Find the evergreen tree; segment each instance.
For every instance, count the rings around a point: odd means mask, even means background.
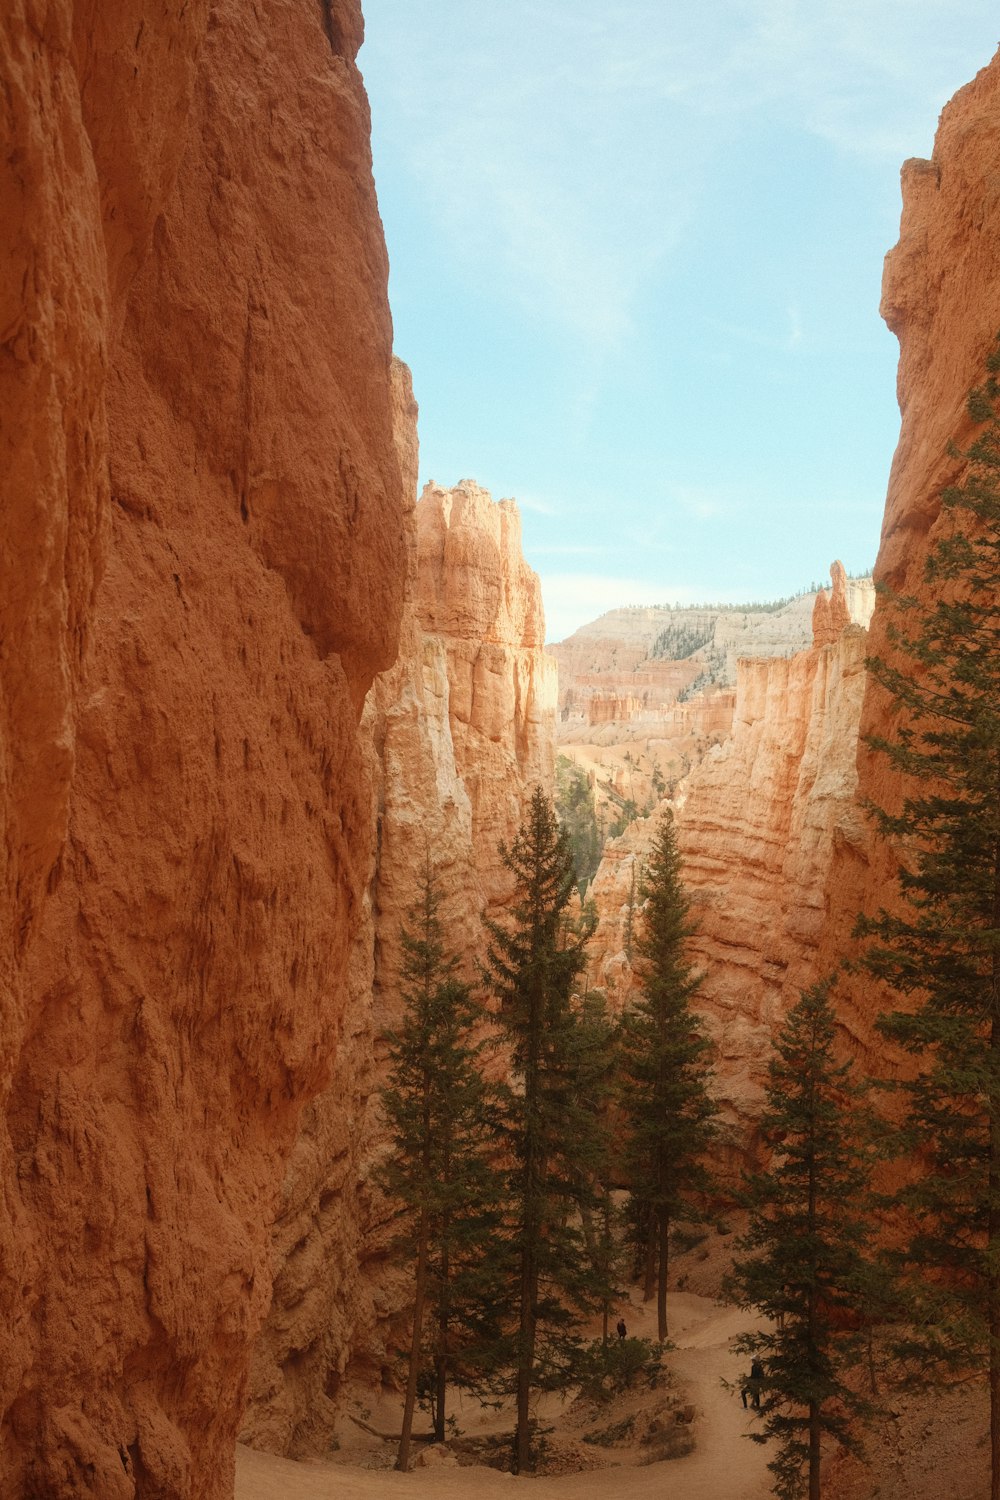
[[[422,1381],[430,1384],[435,1437],[444,1439],[448,1380],[468,1382],[477,1344],[489,1338],[492,1331],[485,1250],[499,1223],[499,1184],[490,1159],[497,1115],[480,1072],[484,1040],[474,1041],[475,1030],[483,1031],[484,1012],[475,1003],[469,986],[457,979],[458,958],[446,953],[439,914],[440,895],[428,864],[419,900],[408,915],[413,931],[403,930],[402,992],[406,1009],[398,1031],[389,1034],[390,1078],[381,1095],[395,1153],[380,1173],[386,1190],[404,1205],[408,1226],[396,1243],[415,1264],[414,1314],[402,1430],[396,1468],[407,1471],[415,1401]],[[430,1353],[424,1350],[426,1303],[434,1313]]]
[[[565,756],[559,755],[556,764],[556,815],[560,826],[566,833],[576,873],[577,885],[582,898],[599,865],[603,843],[598,826],[593,789],[585,772]]]
[[[921,1279],[921,1332],[906,1351],[927,1376],[984,1367],[988,1374],[991,1421],[991,1496],[1000,1500],[1000,423],[996,417],[1000,350],[988,359],[989,378],[969,395],[969,413],[982,430],[965,454],[965,480],[942,494],[941,538],[927,556],[924,579],[936,596],[930,605],[911,597],[891,597],[897,624],[888,633],[897,653],[895,662],[873,657],[867,666],[895,700],[898,717],[892,736],[872,739],[910,790],[897,813],[874,810],[878,826],[899,852],[901,909],[859,921],[859,931],[875,939],[864,960],[868,969],[906,998],[906,1006],[880,1018],[880,1028],[914,1058],[916,1076],[900,1085],[909,1106],[900,1145],[913,1155],[916,1175],[898,1197],[916,1224],[905,1258]]]
[[[580,1150],[573,1153],[575,1167],[580,1176],[579,1210],[589,1259],[601,1295],[602,1343],[608,1344],[612,1302],[622,1294],[619,1283],[622,1257],[619,1230],[620,1216],[613,1197],[616,1168],[615,1129],[620,1077],[620,1025],[609,1012],[605,992],[598,988],[585,993],[576,1010],[574,1070],[577,1096],[588,1104],[587,1133]]]
[[[543,1384],[565,1384],[577,1342],[573,1328],[580,1312],[600,1306],[600,1288],[586,1252],[581,1215],[591,1210],[586,1167],[594,1153],[594,1106],[579,1089],[581,1038],[570,994],[582,964],[584,935],[571,933],[565,914],[575,881],[567,842],[543,793],[536,789],[524,822],[510,848],[501,846],[501,857],[516,879],[509,926],[487,920],[489,942],[483,980],[499,1001],[499,1021],[509,1043],[515,1083],[509,1092],[507,1132],[512,1162],[510,1243],[515,1259],[513,1299],[518,1310],[512,1355],[517,1408],[514,1465],[517,1473],[527,1472],[532,1465],[530,1403],[533,1391]]]
[[[647,1288],[655,1281],[658,1309],[658,1338],[667,1339],[667,1290],[670,1225],[697,1214],[697,1202],[710,1186],[702,1158],[712,1136],[715,1108],[707,1091],[711,1045],[690,1005],[702,980],[686,959],[686,944],[694,929],[681,879],[680,860],[670,815],[661,824],[644,873],[642,922],[635,943],[641,995],[624,1019],[622,1102],[627,1137],[625,1175],[634,1204],[633,1220],[648,1232]]]
[[[766,1374],[761,1382],[763,1431],[749,1434],[756,1441],[779,1440],[778,1453],[769,1466],[776,1478],[775,1493],[783,1500],[793,1500],[804,1492],[803,1471],[807,1474],[809,1500],[820,1500],[820,1440],[825,1433],[857,1452],[854,1428],[871,1411],[868,1402],[843,1378],[864,1351],[860,1333],[849,1331],[869,1298],[869,1281],[863,1248],[871,1227],[864,1211],[871,1167],[849,1063],[836,1064],[833,1056],[834,1018],[827,980],[804,992],[779,1034],[771,1064],[761,1135],[774,1153],[769,1167],[748,1177],[740,1202],[749,1209],[749,1227],[736,1246],[747,1258],[736,1259],[726,1291],[742,1308],[754,1308],[772,1320],[772,1329],[742,1336],[735,1347],[761,1360]]]

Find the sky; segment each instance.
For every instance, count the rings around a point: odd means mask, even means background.
[[[520,505],[526,559],[541,575],[549,641],[622,604],[773,600],[825,579],[835,557],[856,573],[873,565],[899,420],[895,394],[897,345],[878,315],[883,256],[899,236],[899,165],[909,156],[930,156],[939,110],[991,58],[1000,40],[1000,13],[985,0],[522,0],[365,0],[366,40],[359,59],[372,107],[374,172],[388,248],[396,352],[411,366],[420,413],[421,480],[451,486],[466,476]]]

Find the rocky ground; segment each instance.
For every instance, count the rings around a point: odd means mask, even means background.
[[[738,1379],[742,1363],[728,1351],[732,1338],[746,1323],[746,1317],[698,1293],[678,1292],[670,1298],[671,1337],[678,1347],[669,1357],[670,1386],[628,1394],[599,1409],[589,1402],[550,1403],[541,1414],[552,1427],[552,1468],[567,1470],[522,1480],[481,1463],[470,1465],[469,1443],[428,1452],[409,1476],[392,1472],[393,1449],[348,1420],[342,1426],[339,1450],[311,1463],[295,1463],[241,1448],[238,1459],[237,1500],[370,1500],[399,1492],[440,1496],[452,1500],[487,1500],[510,1493],[513,1484],[530,1484],[533,1497],[603,1496],[607,1500],[634,1500],[663,1495],[665,1483],[686,1500],[763,1500],[769,1492],[765,1450],[745,1440],[754,1420],[722,1383]],[[510,1428],[509,1413],[470,1413],[466,1405],[459,1418],[466,1434],[484,1444]],[[648,1337],[654,1332],[655,1308],[634,1303],[622,1309],[631,1333]],[[366,1426],[383,1431],[398,1427],[398,1402],[386,1402],[368,1412]],[[740,1474],[740,1490],[733,1488],[733,1475]],[[605,1436],[604,1443],[584,1439]]]
[[[732,1235],[711,1231],[675,1260],[675,1286],[667,1305],[673,1349],[667,1358],[668,1378],[652,1389],[643,1384],[602,1405],[577,1397],[563,1402],[549,1396],[538,1413],[552,1430],[543,1474],[519,1479],[500,1468],[512,1425],[510,1411],[492,1412],[462,1403],[455,1409],[463,1436],[456,1443],[424,1448],[409,1475],[394,1473],[395,1445],[375,1434],[399,1430],[400,1401],[390,1394],[377,1401],[360,1393],[339,1425],[338,1447],[323,1458],[297,1463],[242,1447],[238,1450],[236,1500],[382,1500],[395,1494],[456,1500],[496,1500],[527,1484],[534,1500],[650,1500],[668,1493],[682,1500],[767,1500],[771,1493],[767,1448],[747,1440],[755,1420],[732,1391],[746,1363],[729,1352],[734,1336],[749,1325],[747,1316],[718,1301],[719,1285],[732,1253]],[[986,1400],[980,1387],[962,1387],[943,1397],[885,1397],[886,1412],[868,1434],[866,1464],[831,1451],[824,1464],[823,1494],[838,1500],[985,1500],[989,1492]],[[653,1337],[656,1310],[635,1297],[621,1310],[631,1335]]]

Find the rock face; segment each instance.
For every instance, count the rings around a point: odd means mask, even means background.
[[[738,664],[747,658],[791,657],[824,631],[823,642],[837,635],[847,618],[866,626],[874,603],[872,579],[844,579],[837,608],[845,612],[842,620],[814,619],[814,609],[827,609],[825,591],[804,593],[778,606],[691,608],[635,607],[609,612],[552,649],[559,663],[559,751],[585,770],[597,790],[598,815],[613,820],[616,811],[602,790],[609,782],[621,798],[631,799],[641,811],[652,809],[664,784],[673,788],[710,750],[733,732]]]
[[[513,500],[496,502],[473,481],[466,480],[450,491],[428,484],[417,507],[418,555],[416,606],[422,632],[445,652],[448,687],[448,718],[456,768],[469,798],[474,852],[488,905],[504,904],[510,883],[497,858],[497,845],[517,829],[533,786],[552,787],[558,666],[544,650],[544,621],[540,581],[522,558],[520,517]]]
[[[707,973],[698,1007],[705,1012],[718,1048],[717,1083],[735,1143],[741,1140],[757,1114],[771,1035],[801,986],[812,982],[829,902],[828,883],[834,848],[863,842],[864,832],[855,798],[858,725],[865,679],[866,629],[850,620],[844,570],[838,562],[832,569],[833,588],[814,603],[815,644],[789,657],[744,659],[739,662],[732,736],[712,749],[678,788],[674,802],[684,875],[701,929],[691,953]],[[633,980],[626,952],[627,922],[657,819],[638,822],[609,847],[593,887],[599,918],[590,967],[590,979],[623,1000]]]
[[[0,567],[0,662],[0,794],[4,815],[2,1006],[2,1471],[7,1495],[211,1500],[231,1493],[234,1445],[252,1343],[271,1294],[270,1223],[303,1103],[327,1082],[350,1017],[345,972],[370,873],[371,791],[356,728],[371,680],[395,659],[405,576],[404,501],[393,432],[386,260],[370,171],[367,105],[354,58],[362,33],[356,1],[173,4],[153,11],[139,0],[11,0],[0,20],[4,165],[0,172],[0,432],[5,531]]]
[[[352,955],[348,1036],[334,1085],[310,1105],[295,1149],[276,1232],[277,1275],[271,1312],[257,1351],[253,1399],[245,1434],[253,1444],[297,1457],[325,1451],[333,1433],[337,1400],[345,1376],[372,1383],[388,1375],[409,1315],[412,1287],[386,1260],[386,1206],[370,1182],[372,1165],[386,1147],[374,1091],[386,1071],[380,1033],[399,1019],[400,932],[430,858],[442,895],[441,917],[452,949],[471,957],[481,948],[481,913],[501,906],[510,889],[496,846],[515,835],[534,785],[552,789],[557,668],[545,651],[540,582],[522,559],[518,511],[512,501],[494,502],[482,488],[465,480],[451,491],[429,484],[416,507],[411,534],[411,568],[398,662],[372,688],[364,711],[373,769],[373,865],[364,922]],[[399,439],[413,495],[416,487],[414,406],[405,378],[399,388]]]
[[[903,205],[899,242],[886,258],[881,312],[901,343],[897,384],[902,426],[890,476],[881,544],[875,574],[897,590],[927,598],[923,563],[938,534],[941,488],[959,477],[960,463],[948,455],[949,442],[966,447],[973,430],[964,406],[968,390],[982,379],[984,361],[1000,325],[1000,287],[996,275],[996,248],[1000,240],[1000,204],[995,190],[1000,161],[1000,53],[943,110],[931,161],[910,160],[902,168]],[[830,915],[822,937],[827,961],[850,946],[849,934],[858,910],[875,910],[892,898],[896,865],[891,848],[869,835],[864,843],[838,847],[832,869]],[[842,986],[844,1020],[865,1060],[884,1070],[887,1044],[872,1031],[872,1022],[884,1000],[871,981]],[[892,812],[908,788],[888,775],[884,759],[863,748],[859,756],[859,794]],[[870,681],[863,705],[862,730],[884,734],[892,723],[891,707],[881,687]],[[872,652],[893,659],[886,631],[892,608],[880,597],[871,625]]]

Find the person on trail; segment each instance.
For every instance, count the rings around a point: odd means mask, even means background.
[[[741,1387],[741,1395],[743,1407],[747,1407],[747,1396],[750,1395],[753,1407],[759,1410],[761,1405],[761,1387],[765,1374],[763,1366],[759,1357],[755,1357],[752,1362],[749,1375]]]
[[[623,1318],[619,1318],[616,1327],[619,1339],[624,1340],[627,1334],[627,1329],[626,1324]]]

